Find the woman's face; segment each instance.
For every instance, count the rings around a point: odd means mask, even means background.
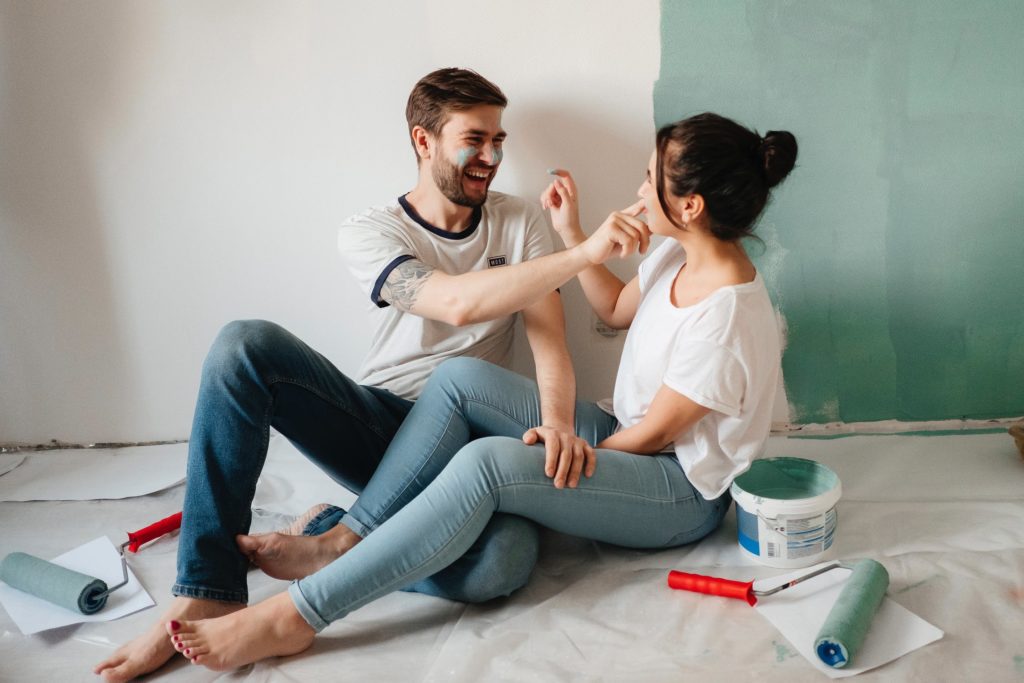
[[[656,183],[658,158],[656,149],[651,155],[645,180],[638,190],[638,195],[644,202],[648,226],[651,232],[658,235],[678,237],[681,230],[687,230],[692,221],[700,220],[703,215],[703,198],[696,194],[690,194],[683,197],[676,196],[666,189],[665,196],[666,204],[674,213],[674,219],[678,222],[674,224],[665,213],[658,199]],[[677,223],[688,226],[682,229]]]
[[[670,235],[678,231],[665,214],[658,199],[656,186],[657,170],[657,153],[655,149],[650,157],[645,180],[638,190],[637,194],[643,200],[649,229],[653,233],[661,235]]]

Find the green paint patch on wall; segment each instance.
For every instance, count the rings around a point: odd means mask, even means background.
[[[1011,1],[907,0],[901,3],[773,0],[706,2],[670,0],[661,5],[661,70],[653,98],[657,126],[703,111],[716,111],[760,130],[785,129],[795,133],[801,146],[797,169],[779,188],[758,229],[768,248],[750,250],[789,326],[783,366],[795,422],[979,419],[1024,415],[1024,122],[1024,3]]]

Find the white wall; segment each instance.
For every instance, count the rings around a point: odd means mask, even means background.
[[[611,210],[631,204],[653,142],[652,92],[659,62],[658,3],[576,0],[497,3],[404,1],[400,2],[68,2],[0,1],[0,443],[133,441],[187,438],[202,358],[220,326],[233,318],[261,317],[280,322],[331,358],[343,371],[354,372],[367,346],[364,297],[344,273],[334,250],[335,228],[344,217],[371,204],[382,203],[413,187],[416,168],[405,130],[404,102],[415,80],[435,67],[472,67],[502,86],[511,101],[503,122],[511,137],[494,189],[534,197],[546,183],[545,169],[556,164],[576,171],[584,198],[584,221],[593,227]],[[605,340],[590,330],[592,316],[575,283],[564,288],[581,397],[609,395],[622,339]]]

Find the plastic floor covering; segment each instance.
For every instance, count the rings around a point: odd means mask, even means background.
[[[483,605],[465,605],[409,593],[394,593],[351,614],[321,633],[310,650],[292,657],[265,661],[230,673],[213,673],[176,657],[146,681],[475,681],[825,681],[769,623],[743,602],[669,590],[664,579],[671,568],[744,580],[770,577],[784,571],[758,565],[737,548],[735,514],[730,512],[722,528],[698,544],[661,552],[638,552],[546,532],[540,562],[528,587],[509,598]],[[856,678],[863,681],[1024,681],[1024,466],[1009,435],[1002,433],[926,436],[851,436],[829,439],[772,437],[768,453],[821,460],[839,473],[843,486],[835,551],[838,558],[874,557],[890,572],[889,597],[946,632],[945,638]],[[130,558],[131,565],[158,605],[113,622],[77,625],[25,637],[0,610],[0,681],[95,681],[91,667],[158,618],[171,596],[177,539],[175,534],[154,542]],[[127,533],[181,509],[183,485],[153,495],[106,501],[0,503],[0,555],[17,549],[49,558],[103,534],[119,545]],[[276,436],[257,495],[254,531],[273,529],[315,502],[351,503],[352,498],[299,456],[284,439]],[[287,586],[254,570],[249,575],[253,600],[263,599]]]

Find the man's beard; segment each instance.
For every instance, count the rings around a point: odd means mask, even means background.
[[[485,203],[487,196],[487,191],[485,190],[482,197],[476,199],[467,195],[464,190],[462,180],[463,171],[460,167],[443,159],[440,163],[433,165],[432,176],[435,183],[444,196],[456,205],[473,208],[481,206]]]

